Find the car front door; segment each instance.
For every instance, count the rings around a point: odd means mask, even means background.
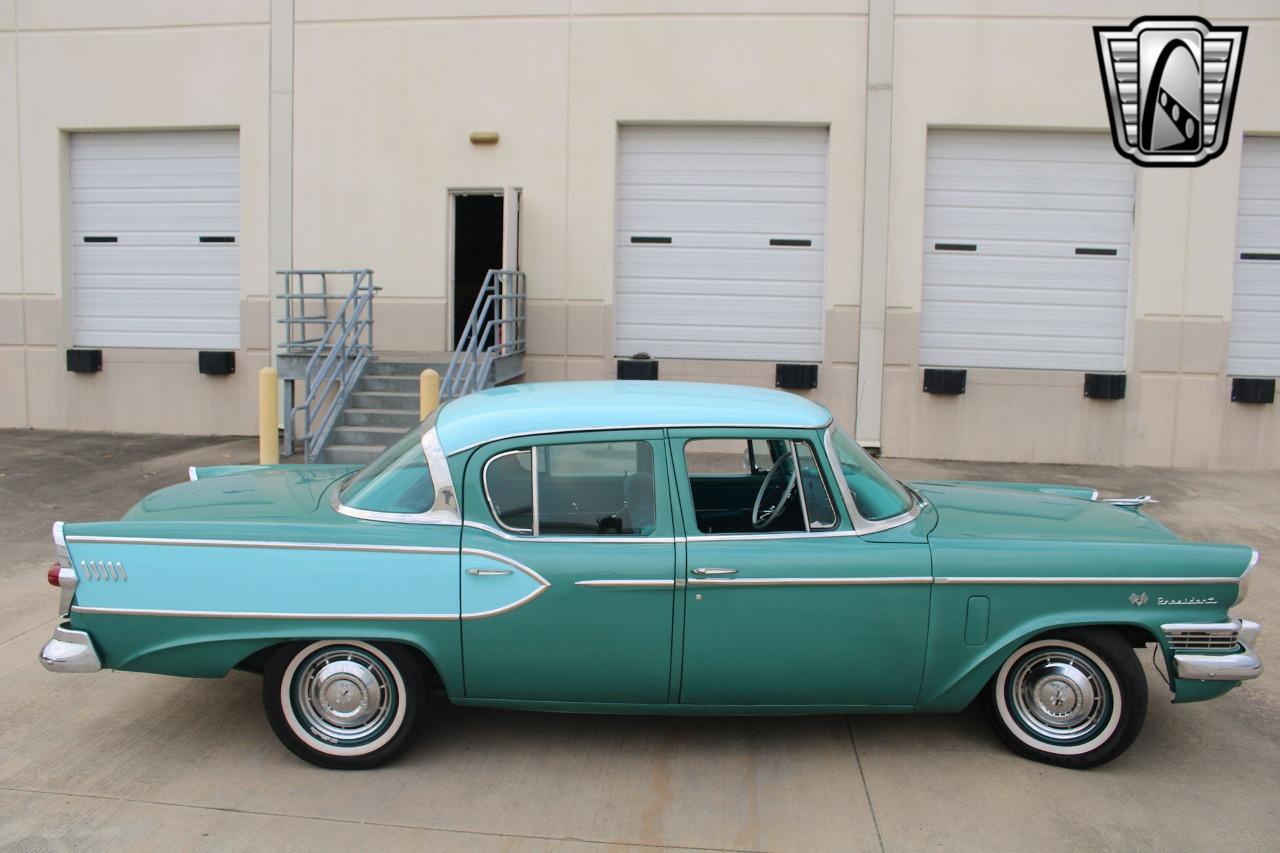
[[[464,527],[461,566],[461,603],[465,691],[468,698],[561,702],[626,703],[666,703],[669,697],[676,559],[668,455],[661,430],[546,435],[495,443],[477,451],[467,464],[463,502]]]
[[[915,701],[922,678],[931,583],[930,551],[923,539],[889,533],[864,538],[856,535],[824,453],[820,434],[774,430],[727,431],[686,429],[668,432],[686,536],[685,620],[679,700],[685,704],[795,706],[911,706]],[[770,459],[760,460],[762,443],[770,448]],[[783,494],[794,473],[795,485],[789,497]]]

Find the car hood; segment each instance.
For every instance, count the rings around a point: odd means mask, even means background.
[[[241,520],[275,520],[300,517],[313,513],[318,509],[325,494],[334,483],[356,469],[345,465],[282,465],[278,466],[228,466],[212,469],[194,469],[197,479],[158,490],[139,501],[125,514],[124,519],[138,521],[167,520],[218,521]]]
[[[1076,497],[1039,490],[1056,487],[1029,487],[1025,484],[1003,483],[960,483],[937,481],[923,481],[910,484],[936,508],[938,520],[929,538],[1031,539],[1109,541],[1169,541],[1178,539],[1169,529],[1135,509],[1117,507],[1090,499],[1091,490],[1079,490],[1081,496]]]

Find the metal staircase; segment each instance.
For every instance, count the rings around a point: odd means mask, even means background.
[[[374,353],[372,300],[380,288],[374,287],[372,270],[283,270],[285,318],[286,336],[277,353],[277,368],[284,383],[284,441],[281,455],[291,455],[296,440],[301,442],[305,461],[365,465],[418,422],[420,373],[429,367],[442,373],[442,401],[518,378],[524,374],[525,332],[524,272],[492,269],[486,277],[454,353]],[[330,280],[350,276],[351,286],[346,294],[329,294]],[[295,401],[299,381],[302,401]]]

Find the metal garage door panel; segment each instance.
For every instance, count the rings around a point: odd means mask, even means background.
[[[71,190],[74,341],[79,346],[110,347],[238,348],[239,344],[239,172],[237,131],[175,131],[127,133],[76,133],[71,138]]]
[[[1228,369],[1232,376],[1280,377],[1280,138],[1245,137],[1242,157]]]
[[[1034,368],[1109,371],[1124,370],[1135,172],[1132,165],[1118,160],[1108,137],[1098,134],[933,130],[928,141],[920,360],[930,366]]]
[[[825,247],[827,135],[826,128],[678,127],[622,127],[619,138],[615,327],[616,352],[622,356],[644,351],[656,357],[804,361],[821,360]],[[802,241],[808,245],[771,245],[771,240]]]

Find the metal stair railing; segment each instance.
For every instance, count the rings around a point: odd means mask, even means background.
[[[303,417],[304,458],[309,463],[317,460],[350,395],[361,377],[373,353],[373,297],[379,289],[373,285],[373,270],[342,271],[292,270],[282,272],[286,277],[286,328],[290,331],[280,349],[297,355],[310,351],[304,374],[305,398],[286,414],[291,425],[300,413]],[[327,275],[351,275],[352,286],[335,311],[328,311],[329,302],[340,297],[327,293]],[[322,277],[322,293],[306,293],[303,284],[307,275]],[[324,307],[324,316],[308,314],[307,300],[319,300]],[[318,337],[309,337],[305,330],[318,323],[324,330]],[[298,290],[290,288],[291,279],[298,280]]]
[[[525,328],[526,324],[525,274],[517,270],[500,269],[488,272],[460,337],[441,385],[441,402],[453,399],[489,386],[496,360],[503,357],[523,354],[526,350]]]

